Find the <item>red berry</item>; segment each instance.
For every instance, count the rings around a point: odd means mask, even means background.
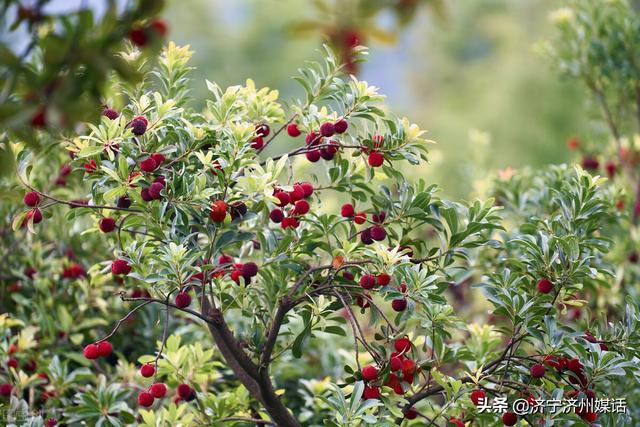
[[[42,128],[46,126],[46,113],[44,109],[42,109],[38,111],[32,116],[31,123],[32,127],[37,128]]]
[[[159,399],[164,397],[165,396],[167,392],[167,388],[165,384],[163,383],[155,383],[150,386],[149,391],[152,396]]]
[[[544,278],[539,280],[537,284],[537,288],[540,293],[547,294],[551,292],[553,288],[553,286],[552,282],[547,279]]]
[[[320,150],[310,150],[312,151],[308,151],[305,155],[308,160],[313,163],[317,162],[321,158],[321,154]]]
[[[579,360],[580,359],[574,358],[567,362],[567,368],[573,372],[577,374],[583,373],[582,372],[584,367],[583,366]]]
[[[540,364],[535,364],[531,366],[530,371],[531,376],[535,378],[543,378],[546,372],[544,365]]]
[[[303,182],[299,184],[302,188],[304,192],[304,196],[305,198],[309,198],[313,193],[314,192],[314,188],[312,184],[308,182]]]
[[[100,358],[101,357],[106,357],[110,355],[112,353],[113,349],[112,344],[107,341],[101,341],[101,342],[97,344]]]
[[[395,340],[394,345],[395,350],[399,353],[404,353],[402,354],[408,353],[411,349],[411,342],[408,338],[404,337]]]
[[[383,273],[376,276],[377,285],[380,286],[385,286],[389,284],[391,280],[391,276],[385,273]]]
[[[381,167],[384,162],[384,155],[378,151],[374,151],[369,154],[368,159],[368,164],[372,167]]]
[[[305,200],[298,200],[295,204],[294,210],[293,213],[299,215],[303,215],[309,212],[310,208],[310,207],[309,203]]]
[[[368,274],[362,276],[359,282],[360,286],[363,288],[368,290],[374,288],[376,284],[376,280],[375,276]]]
[[[9,358],[7,362],[8,369],[9,368],[18,369],[18,361],[14,358]]]
[[[41,222],[43,218],[42,213],[39,209],[36,208],[29,211],[27,215],[27,220],[32,219],[34,224],[37,224]]]
[[[377,379],[378,375],[378,368],[372,365],[368,365],[364,367],[363,367],[361,371],[363,379],[366,381],[373,381]]]
[[[13,389],[13,385],[12,384],[4,383],[5,384],[0,384],[0,396],[7,396],[11,395],[12,389]]]
[[[396,371],[401,370],[403,366],[402,359],[401,357],[397,356],[392,356],[390,359],[390,368],[392,371]]]
[[[402,298],[400,299],[396,299],[392,300],[391,306],[396,312],[400,312],[405,310],[407,306],[407,300],[406,298]]]
[[[99,227],[102,232],[106,233],[110,232],[114,230],[116,225],[115,220],[115,219],[109,217],[105,217],[100,219],[99,223]]]
[[[324,122],[320,127],[320,134],[325,137],[331,137],[335,132],[334,124],[330,122]]]
[[[84,357],[90,360],[92,360],[96,359],[100,357],[100,351],[98,345],[94,344],[89,344],[84,348],[83,353]]]
[[[280,223],[282,222],[284,218],[284,214],[281,209],[276,208],[271,211],[269,216],[271,220],[275,223]]]
[[[211,207],[210,218],[215,222],[223,222],[226,216],[228,207],[227,203],[222,200],[218,200],[213,203]]]
[[[382,226],[378,225],[374,225],[374,226],[370,228],[371,236],[373,240],[377,241],[381,241],[385,239],[387,234],[385,230]]]
[[[581,418],[590,423],[594,422],[596,421],[598,416],[597,413],[593,412],[583,412],[581,413],[580,414]]]
[[[175,305],[179,308],[184,308],[190,305],[191,301],[191,297],[188,293],[184,292],[181,292],[176,295],[175,300]]]
[[[464,423],[459,419],[455,417],[453,417],[449,419],[449,424],[453,424],[456,427],[465,427]]]
[[[180,397],[184,399],[188,398],[192,395],[193,391],[189,385],[182,383],[184,384],[180,384],[177,388],[177,392]]]
[[[154,399],[153,395],[148,392],[143,392],[138,395],[138,404],[143,407],[149,407],[153,404],[154,400]]]
[[[167,33],[168,31],[168,27],[165,21],[163,20],[157,19],[150,23],[149,28],[150,28],[156,32],[160,37],[164,37]]]
[[[354,216],[355,214],[354,208],[352,204],[344,204],[341,208],[341,216],[343,217],[350,218]]]
[[[297,137],[301,135],[301,131],[298,128],[297,124],[293,123],[290,123],[287,127],[287,132],[289,136],[293,137]]]
[[[258,273],[259,268],[256,263],[252,262],[248,262],[248,263],[243,264],[241,268],[241,272],[242,276],[246,279],[248,279],[257,275]]]
[[[150,193],[149,188],[144,188],[142,189],[140,194],[142,199],[147,202],[154,200]]]
[[[117,111],[111,108],[107,107],[103,109],[102,115],[105,116],[111,120],[113,120],[117,119],[119,115]]]
[[[125,275],[129,274],[131,270],[131,266],[129,264],[126,260],[119,259],[117,260],[112,261],[111,269],[113,274],[116,275]]]
[[[292,191],[288,193],[290,197],[291,203],[302,199],[305,198],[305,191],[303,187],[299,184],[297,184],[293,186],[293,190]]]
[[[348,128],[348,124],[346,120],[345,119],[341,119],[334,123],[334,129],[336,133],[341,134],[345,132]]]
[[[142,116],[138,116],[133,119],[132,120],[130,124],[132,131],[133,134],[139,136],[143,135],[146,131],[147,130],[148,122],[146,118]]]
[[[355,215],[354,220],[356,224],[364,224],[366,221],[367,216],[365,212],[360,212]]]
[[[482,399],[486,399],[486,392],[483,390],[479,390],[479,389],[471,392],[470,397],[473,404],[477,406],[480,402]]]
[[[164,162],[166,159],[166,158],[163,154],[159,153],[155,153],[150,156],[155,162],[156,163],[156,167],[160,167]]]
[[[615,175],[617,167],[614,161],[608,161],[605,165],[609,178],[613,178],[614,174]]]
[[[150,186],[148,190],[149,192],[149,196],[153,199],[160,199],[161,197],[161,191],[165,188],[165,184],[161,181],[154,181]]]
[[[380,397],[380,387],[374,386],[365,386],[363,393],[363,397],[365,400],[372,399],[379,399]]]
[[[516,424],[518,419],[517,415],[515,413],[511,412],[505,412],[502,417],[502,421],[505,426],[512,426]]]
[[[356,298],[356,305],[357,305],[361,308],[367,308],[370,306],[369,295],[366,297],[362,295],[357,295]]]
[[[119,197],[116,204],[118,208],[123,208],[128,209],[131,205],[132,204],[132,200],[126,196],[123,196]]]
[[[45,421],[45,427],[54,427],[56,426],[58,422],[57,420],[53,418],[50,418]]]
[[[152,157],[148,157],[148,158],[140,162],[140,169],[145,172],[151,172],[155,170],[157,166],[156,162]]]
[[[599,167],[599,162],[596,157],[589,156],[587,156],[583,158],[582,162],[582,166],[584,169],[591,170],[597,170]]]
[[[270,127],[266,124],[262,123],[264,124],[259,124],[255,126],[256,135],[261,137],[265,137],[269,135],[270,131]]]
[[[40,197],[38,193],[34,191],[33,191],[26,193],[23,200],[26,206],[33,207],[37,206],[40,202]]]
[[[289,193],[283,191],[279,191],[274,194],[274,196],[279,200],[279,204],[278,202],[276,206],[283,207],[289,204],[291,200]]]
[[[264,145],[264,141],[262,137],[258,136],[257,135],[252,141],[250,145],[253,149],[260,150]]]
[[[412,407],[404,411],[404,418],[411,420],[416,419],[418,414],[415,408]]]
[[[414,374],[416,371],[416,364],[413,360],[409,359],[404,359],[403,362],[402,371],[404,375]]]
[[[147,37],[145,31],[141,28],[135,28],[129,31],[129,40],[135,45],[139,47],[144,47],[147,43],[148,42]]]
[[[93,159],[88,160],[83,166],[85,170],[86,173],[90,173],[94,172],[97,168],[97,164],[95,160]]]
[[[305,144],[308,145],[317,145],[319,142],[321,138],[316,132],[310,132],[305,138]]]
[[[140,372],[143,377],[147,378],[152,377],[155,373],[155,366],[152,364],[147,363],[147,364],[142,365],[141,369],[140,367]]]

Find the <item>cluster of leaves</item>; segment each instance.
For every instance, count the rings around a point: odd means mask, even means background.
[[[35,145],[38,140],[36,133],[42,127],[72,129],[79,123],[95,120],[100,115],[104,101],[109,95],[109,81],[115,74],[120,79],[131,82],[141,79],[142,75],[120,54],[127,39],[135,31],[141,31],[144,22],[155,18],[164,6],[162,0],[142,0],[128,3],[122,8],[115,2],[105,2],[105,11],[97,17],[92,9],[81,5],[77,11],[60,13],[51,8],[49,0],[30,2],[15,0],[3,0],[0,6],[0,25],[3,31],[23,31],[27,36],[27,43],[21,52],[13,50],[9,42],[0,43],[0,70],[2,90],[0,97],[0,124],[2,128],[0,156],[2,172],[12,171],[12,155],[5,147],[11,139],[18,138]],[[145,55],[153,54],[160,47],[160,38],[151,32],[143,44],[148,46],[144,51]]]

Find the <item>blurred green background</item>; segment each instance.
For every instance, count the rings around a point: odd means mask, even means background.
[[[584,113],[584,92],[574,83],[562,80],[535,49],[535,44],[545,37],[551,29],[548,20],[548,13],[563,4],[558,1],[523,0],[448,0],[434,8],[431,3],[417,1],[416,14],[405,27],[398,29],[396,16],[385,8],[358,24],[366,32],[382,32],[397,38],[391,43],[381,43],[378,37],[365,37],[365,44],[370,47],[369,61],[361,67],[359,77],[378,87],[387,95],[389,106],[398,113],[407,116],[429,132],[430,138],[438,141],[432,150],[430,166],[417,171],[428,180],[442,185],[447,195],[453,197],[467,197],[481,190],[482,179],[496,169],[561,162],[567,160],[566,138],[585,133],[588,120]],[[222,85],[239,84],[251,76],[257,84],[278,88],[283,98],[301,92],[290,77],[305,60],[318,58],[317,50],[323,40],[321,32],[311,22],[330,24],[345,19],[346,5],[357,3],[352,0],[319,1],[305,0],[191,0],[187,2],[169,1],[164,15],[170,24],[171,38],[180,44],[190,44],[196,52],[193,63],[197,68],[193,95],[201,103],[207,96],[203,79],[215,80]]]

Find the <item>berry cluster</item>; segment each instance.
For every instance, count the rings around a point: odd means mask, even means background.
[[[310,205],[308,201],[314,191],[312,184],[304,182],[294,184],[291,191],[286,191],[278,187],[274,188],[273,196],[277,199],[276,205],[277,207],[271,210],[269,216],[271,221],[275,223],[279,223],[283,229],[292,228],[296,228],[300,225],[299,218],[310,211]],[[289,205],[292,207],[288,209],[284,208]]]
[[[93,343],[88,345],[84,347],[83,353],[84,357],[90,360],[97,359],[101,357],[107,357],[112,353],[113,349],[112,345],[107,341],[102,341],[98,343]]]

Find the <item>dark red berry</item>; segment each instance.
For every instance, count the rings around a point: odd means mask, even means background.
[[[303,182],[299,184],[302,188],[304,192],[304,196],[305,198],[309,198],[313,193],[314,192],[314,188],[312,184],[308,182]]]
[[[155,170],[157,166],[155,160],[151,157],[148,158],[140,162],[140,169],[145,172],[151,172]]]
[[[253,149],[259,150],[263,148],[264,144],[264,141],[262,137],[258,136],[253,139],[250,145]]]
[[[115,228],[116,224],[115,219],[109,217],[105,217],[100,219],[99,223],[99,227],[101,231],[105,233],[112,232]]]
[[[368,290],[374,288],[376,284],[376,280],[375,276],[368,274],[362,276],[359,282],[360,286],[363,288]]]
[[[144,188],[142,189],[140,194],[142,199],[147,202],[154,200],[149,191],[149,188]]]
[[[148,43],[147,36],[143,28],[135,28],[129,31],[129,40],[135,45],[139,47],[143,47]]]
[[[537,284],[537,288],[540,293],[547,294],[551,292],[553,288],[553,286],[552,282],[547,279],[544,278],[539,280]]]
[[[406,309],[407,305],[407,300],[406,298],[402,298],[400,299],[396,299],[392,300],[392,304],[391,304],[394,311],[399,312],[403,311]]]
[[[597,170],[599,167],[599,162],[597,158],[591,156],[587,156],[583,158],[582,162],[582,166],[584,169],[591,170]]]
[[[345,119],[341,119],[334,123],[334,129],[337,134],[341,134],[345,132],[348,128],[348,123]]]
[[[535,378],[541,378],[545,376],[546,370],[543,364],[535,364],[531,366],[530,371],[531,376]]]
[[[414,408],[412,407],[404,411],[404,418],[411,420],[416,419],[418,414],[417,410]]]
[[[132,200],[126,196],[122,196],[118,198],[117,203],[117,207],[120,208],[128,209],[131,205],[132,204]]]
[[[317,162],[321,158],[321,154],[320,150],[310,150],[312,151],[308,151],[305,155],[307,159],[308,160],[313,163]]]
[[[383,273],[376,276],[376,281],[378,286],[385,286],[389,284],[391,280],[391,276],[385,273]]]
[[[270,212],[270,219],[275,223],[280,223],[283,221],[284,217],[284,213],[280,209],[276,208]]]
[[[190,305],[192,300],[190,295],[185,292],[181,292],[176,295],[175,300],[175,305],[179,308],[184,308]]]
[[[361,242],[366,245],[371,244],[374,242],[374,241],[371,235],[371,229],[369,228],[365,228],[360,234]]]
[[[150,157],[155,161],[156,165],[156,167],[160,167],[165,160],[166,162],[166,158],[163,154],[159,153],[152,153]]]
[[[291,200],[289,193],[283,191],[279,191],[274,194],[274,195],[279,201],[280,202],[276,204],[280,207],[283,207],[289,204]]]
[[[154,199],[160,199],[161,197],[161,192],[164,188],[165,186],[162,181],[154,181],[150,186],[148,190],[149,190],[149,196]]]
[[[6,396],[4,397],[11,395],[12,389],[13,389],[13,385],[12,384],[4,383],[5,384],[0,384],[0,396]]]
[[[259,124],[255,126],[256,135],[263,138],[268,136],[270,132],[270,128],[268,125],[263,123],[264,124]]]
[[[241,272],[242,276],[246,279],[248,279],[257,275],[259,269],[256,263],[252,262],[248,262],[248,263],[243,264],[241,268]]]
[[[135,135],[139,136],[143,135],[146,131],[147,130],[148,122],[146,118],[142,116],[138,116],[131,121],[130,125],[132,129],[132,133]]]
[[[156,19],[150,23],[149,28],[156,32],[158,36],[163,37],[167,34],[168,30],[168,26],[164,20]]]
[[[385,230],[382,226],[376,225],[370,228],[370,230],[372,239],[376,241],[381,241],[385,239],[386,237],[386,232]]]
[[[188,398],[192,395],[193,391],[191,387],[187,384],[182,383],[184,384],[180,384],[177,388],[177,392],[180,397],[184,399]]]
[[[354,222],[357,224],[364,224],[366,221],[367,216],[365,212],[358,212],[354,217]]]
[[[518,419],[517,415],[515,413],[511,412],[505,412],[502,417],[502,421],[505,426],[512,426],[516,424]]]
[[[26,193],[23,200],[26,206],[33,207],[37,206],[40,202],[40,197],[38,193],[34,191],[33,191]]]
[[[103,109],[102,115],[104,116],[110,119],[110,120],[114,120],[118,118],[119,115],[117,111],[111,108],[107,107]]]
[[[44,109],[41,109],[34,114],[31,119],[31,123],[32,127],[37,128],[42,128],[46,126],[46,113]]]
[[[293,190],[288,193],[290,197],[291,202],[294,202],[302,199],[305,198],[305,192],[303,187],[299,184],[296,184],[293,186]]]
[[[320,127],[320,134],[325,137],[330,137],[335,133],[334,124],[330,122],[324,122]]]

